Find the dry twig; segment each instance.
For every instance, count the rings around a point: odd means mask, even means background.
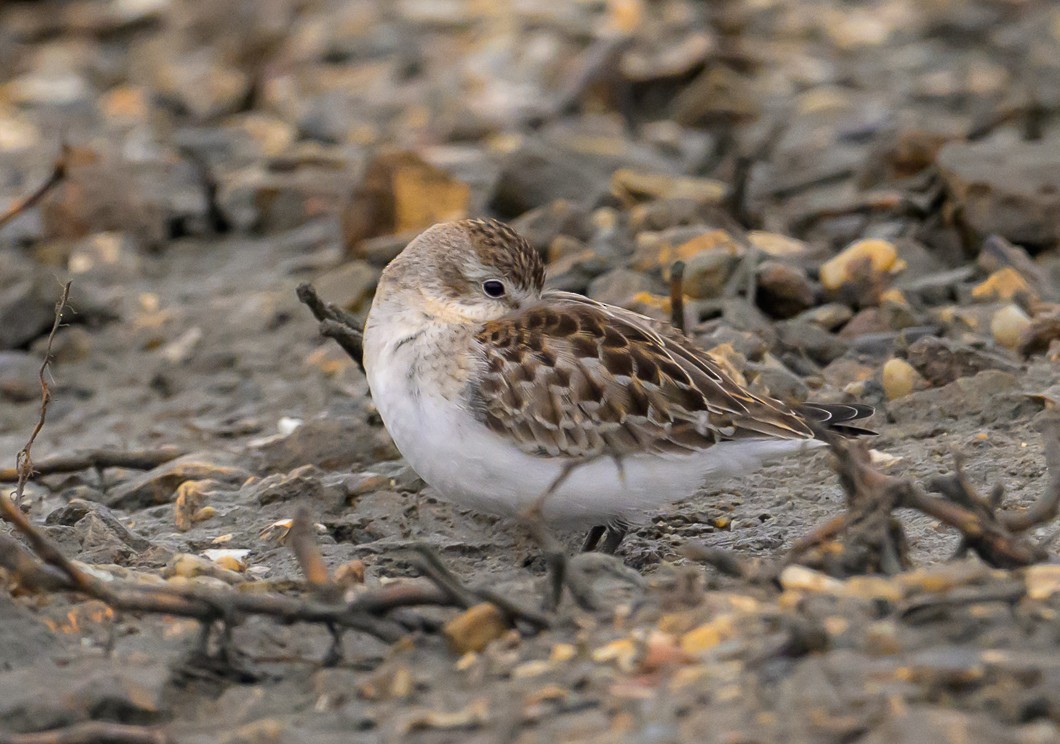
[[[670,282],[669,286],[671,305],[671,324],[683,334],[687,333],[684,306],[683,279],[686,264],[682,261],[675,261],[671,268]]]
[[[55,161],[49,177],[35,190],[28,195],[9,206],[0,216],[0,229],[21,214],[35,205],[66,178],[68,170],[68,160],[70,149],[67,144],[63,142],[59,155]]]
[[[33,472],[33,465],[31,457],[31,451],[36,439],[43,427],[46,419],[47,410],[51,397],[51,392],[46,379],[46,373],[51,362],[51,350],[55,335],[61,323],[63,314],[68,302],[71,283],[67,282],[64,286],[59,300],[56,305],[54,322],[48,336],[45,355],[40,367],[38,375],[41,389],[41,402],[38,420],[26,444],[16,457],[17,487],[15,498],[15,506],[20,507],[22,503],[25,486]]]
[[[0,744],[166,744],[172,740],[162,729],[144,726],[92,721],[75,724],[61,729],[29,733],[0,733]]]
[[[1044,413],[1039,427],[1043,437],[1049,478],[1042,497],[1024,512],[1001,511],[1002,489],[998,487],[987,497],[980,496],[965,476],[958,457],[953,475],[933,480],[929,489],[942,494],[942,498],[931,497],[918,483],[885,475],[873,468],[864,441],[847,440],[827,430],[816,433],[832,447],[837,472],[847,496],[847,510],[797,540],[783,561],[771,566],[756,566],[731,553],[695,544],[686,545],[683,550],[688,559],[711,565],[728,575],[751,580],[775,580],[785,566],[793,563],[811,567],[840,578],[865,573],[893,574],[910,566],[903,528],[891,512],[898,508],[913,508],[956,529],[962,537],[958,555],[972,549],[986,564],[1001,568],[1019,568],[1049,559],[1048,551],[1024,533],[1054,519],[1060,509],[1060,409]]]
[[[360,329],[361,322],[355,316],[341,308],[330,303],[326,303],[321,299],[312,285],[304,283],[297,287],[297,294],[300,301],[306,305],[320,323],[319,328],[321,335],[335,340],[357,364],[364,372],[363,357],[363,334]]]
[[[183,455],[182,450],[168,446],[153,450],[90,450],[64,455],[56,455],[40,459],[34,462],[34,473],[39,476],[76,472],[89,469],[100,470],[113,467],[137,470],[150,470]],[[0,482],[16,482],[19,476],[18,468],[0,468]]]

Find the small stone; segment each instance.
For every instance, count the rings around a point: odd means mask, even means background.
[[[318,294],[322,300],[353,312],[361,310],[370,299],[380,276],[380,270],[365,261],[355,259],[318,276],[313,282]]]
[[[202,454],[189,454],[171,461],[119,485],[107,494],[106,504],[112,508],[131,510],[141,509],[148,506],[167,503],[175,498],[178,487],[186,481],[213,480],[225,485],[234,486],[243,482],[250,475],[246,470],[212,462]]]
[[[828,575],[796,564],[791,564],[784,568],[779,577],[779,582],[782,588],[788,591],[809,592],[821,592],[833,594],[841,594],[844,590],[843,582]]]
[[[40,364],[40,359],[28,353],[19,351],[0,351],[0,400],[6,400],[14,402],[24,402],[40,398],[41,391],[38,375]]]
[[[751,230],[747,235],[749,241],[753,246],[767,255],[776,258],[800,258],[812,252],[810,246],[803,241],[785,235],[757,230]]]
[[[588,296],[598,301],[622,307],[629,307],[637,295],[641,293],[655,293],[662,289],[659,282],[644,274],[626,269],[619,268],[605,273],[590,282],[588,289]]]
[[[1060,592],[1060,565],[1054,564],[1039,564],[1028,567],[1024,572],[1024,579],[1027,589],[1027,596],[1034,600],[1045,600]]]
[[[380,154],[366,166],[363,177],[350,193],[341,215],[343,240],[348,254],[363,257],[360,244],[367,239],[388,234],[416,233],[436,223],[466,217],[469,208],[470,186],[423,159],[419,154],[408,151],[394,151]]]
[[[245,572],[247,567],[245,560],[251,551],[248,549],[226,548],[212,548],[203,551],[204,557],[216,563],[223,568],[241,573]]]
[[[847,343],[836,335],[829,332],[817,325],[796,320],[779,321],[776,326],[781,342],[786,346],[804,353],[812,360],[822,365],[826,365],[843,355],[848,349]]]
[[[892,358],[883,365],[881,376],[881,383],[888,399],[893,400],[903,397],[917,390],[927,389],[928,383],[915,368],[905,360],[897,358]]]
[[[1017,305],[1009,304],[996,311],[991,319],[990,328],[994,340],[1001,346],[1012,349],[1019,348],[1032,324],[1030,317]]]
[[[806,274],[803,270],[782,262],[767,260],[758,265],[756,272],[758,291],[756,295],[756,302],[763,311],[776,318],[790,318],[811,307],[816,299],[814,288]]]
[[[197,524],[214,518],[218,513],[214,507],[210,506],[204,506],[196,511],[191,517],[191,522]]]
[[[53,277],[42,272],[20,281],[14,278],[5,279],[4,286],[0,291],[0,350],[16,348],[23,346],[47,331],[54,321],[55,303],[58,298],[58,286]]]
[[[71,249],[68,260],[69,271],[74,274],[83,274],[95,271],[95,275],[102,279],[112,281],[126,281],[140,275],[140,258],[133,239],[124,233],[117,231],[104,231],[95,233],[76,243]]]
[[[990,235],[983,243],[975,264],[986,273],[991,274],[1007,267],[1014,269],[1030,284],[1036,294],[1047,300],[1056,300],[1060,294],[1060,287],[1056,287],[1045,270],[1034,261],[1025,249],[1008,241],[997,235]]]
[[[1040,353],[1047,352],[1060,342],[1060,307],[1056,307],[1052,311],[1035,316],[1030,327],[1026,331],[1020,346],[1020,352],[1027,356]]]
[[[592,202],[603,191],[613,160],[596,158],[536,138],[527,140],[504,159],[490,207],[502,216],[513,217],[561,198],[578,204]]]
[[[833,302],[809,309],[796,316],[797,320],[814,323],[830,331],[835,331],[851,320],[854,316],[854,312],[847,305]]]
[[[706,250],[698,253],[686,262],[682,286],[684,295],[693,299],[708,299],[720,297],[739,259],[727,250]]]
[[[208,558],[187,553],[178,553],[171,558],[162,573],[163,577],[168,578],[190,579],[202,576],[220,580],[227,584],[237,584],[246,581],[240,573],[221,566]]]
[[[896,274],[905,268],[905,262],[899,258],[897,248],[888,241],[876,239],[863,239],[855,242],[821,266],[819,275],[822,285],[827,289],[834,292],[844,287],[858,283],[867,283],[871,286],[880,286],[889,275]]]
[[[442,632],[454,652],[460,654],[482,651],[492,641],[503,636],[508,630],[508,625],[499,609],[493,603],[481,603],[470,608],[448,622],[444,627]]]
[[[871,334],[885,333],[890,330],[883,320],[879,307],[868,307],[857,312],[842,328],[838,334],[841,339],[853,340]]]
[[[333,576],[334,582],[340,586],[346,587],[350,587],[364,584],[366,568],[364,562],[360,559],[353,559],[342,564],[334,571]]]
[[[821,375],[828,384],[838,389],[842,389],[853,383],[863,383],[873,378],[877,370],[873,367],[848,356],[844,356],[834,361],[821,370]]]
[[[722,255],[731,258],[737,258],[743,255],[744,249],[727,231],[719,229],[705,229],[701,226],[696,225],[670,228],[659,231],[642,231],[637,234],[636,247],[631,266],[636,270],[656,273],[668,279],[671,266],[677,260],[688,262],[703,253]],[[688,274],[686,269],[685,283],[688,284]]]
[[[1060,239],[1060,151],[1052,141],[996,141],[992,140],[979,142],[950,142],[939,152],[937,163],[951,194],[960,206],[963,220],[974,230],[983,235],[995,233],[1017,244],[1045,247],[1056,244]]]
[[[1018,365],[1009,358],[994,352],[979,349],[953,341],[932,336],[926,336],[916,341],[908,347],[907,356],[909,363],[933,386],[945,385],[959,378],[973,376],[984,370],[1002,370],[1015,373],[1019,370]]]
[[[750,386],[751,391],[757,394],[764,394],[783,401],[799,401],[806,400],[809,394],[808,386],[801,378],[772,356],[768,355],[767,362],[753,368],[754,376]]]
[[[400,456],[383,429],[369,427],[366,422],[354,416],[325,416],[307,421],[285,437],[270,438],[254,448],[260,457],[262,465],[266,470],[277,472],[288,472],[309,463],[325,470],[336,470],[395,458]]]
[[[880,319],[890,329],[897,330],[920,325],[920,319],[901,290],[894,288],[889,288],[880,293],[879,300]]]
[[[174,516],[177,529],[182,532],[189,531],[195,522],[194,516],[203,509],[207,498],[210,493],[219,489],[221,483],[211,480],[188,480],[179,485],[174,503]]]
[[[611,179],[611,193],[622,200],[630,203],[645,200],[670,199],[683,199],[710,204],[720,204],[729,192],[726,183],[710,179],[676,176],[663,173],[654,173],[622,168],[614,172]]]
[[[1011,267],[1005,267],[993,273],[985,280],[973,288],[971,294],[974,299],[981,302],[989,302],[1037,299],[1035,293],[1024,277],[1015,269]]]

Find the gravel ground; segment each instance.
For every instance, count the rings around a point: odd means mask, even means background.
[[[40,476],[26,487],[25,509],[64,552],[106,577],[202,588],[304,595],[283,522],[307,506],[326,565],[358,594],[416,575],[407,546],[429,544],[459,579],[537,608],[548,583],[540,548],[523,527],[446,505],[405,465],[382,427],[357,364],[319,330],[295,288],[310,281],[323,298],[363,318],[381,268],[418,231],[438,220],[487,215],[511,221],[548,260],[550,284],[669,319],[671,263],[684,260],[684,320],[696,340],[757,390],[786,398],[875,404],[873,449],[881,472],[921,483],[953,471],[953,452],[980,493],[1002,483],[1006,508],[1024,510],[1045,494],[1049,480],[1038,425],[1060,398],[1060,10],[1051,2],[695,2],[684,0],[549,3],[185,0],[40,1],[0,4],[0,211],[43,181],[63,139],[65,180],[0,230],[0,450],[12,466],[39,413],[38,371],[61,282],[72,279],[71,316],[55,338],[48,420],[33,449],[35,460],[87,450],[179,450],[185,457],[145,470],[112,467]],[[62,741],[16,737],[90,721],[130,724],[173,742],[707,741],[712,742],[1060,742],[1060,582],[1055,557],[1023,570],[994,570],[973,556],[951,561],[959,534],[926,515],[899,509],[913,566],[894,576],[835,576],[790,566],[776,582],[732,578],[684,558],[689,542],[729,550],[749,563],[774,563],[815,527],[844,512],[844,492],[824,451],[714,484],[630,533],[616,563],[581,561],[598,606],[586,610],[567,596],[544,633],[509,627],[486,607],[421,610],[422,629],[395,643],[347,632],[338,665],[324,666],[331,638],[323,627],[240,617],[231,642],[239,658],[210,664],[193,654],[199,623],[174,617],[115,612],[72,593],[29,591],[8,566],[0,599],[0,742]],[[1031,529],[1029,539],[1048,543],[1056,522]],[[573,554],[581,536],[558,535]]]

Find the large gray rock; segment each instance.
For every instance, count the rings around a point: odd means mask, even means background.
[[[961,207],[964,220],[975,230],[983,234],[996,233],[1015,243],[1043,247],[1060,243],[1060,149],[1055,142],[973,143],[954,142],[943,147],[938,156],[938,165],[952,194]]]

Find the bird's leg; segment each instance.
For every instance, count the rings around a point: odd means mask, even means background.
[[[595,550],[601,539],[604,535],[607,528],[605,525],[596,525],[590,529],[584,541],[582,548],[583,553],[591,552]]]
[[[623,522],[617,522],[606,527],[606,536],[600,549],[602,553],[613,555],[627,534],[630,526]]]

